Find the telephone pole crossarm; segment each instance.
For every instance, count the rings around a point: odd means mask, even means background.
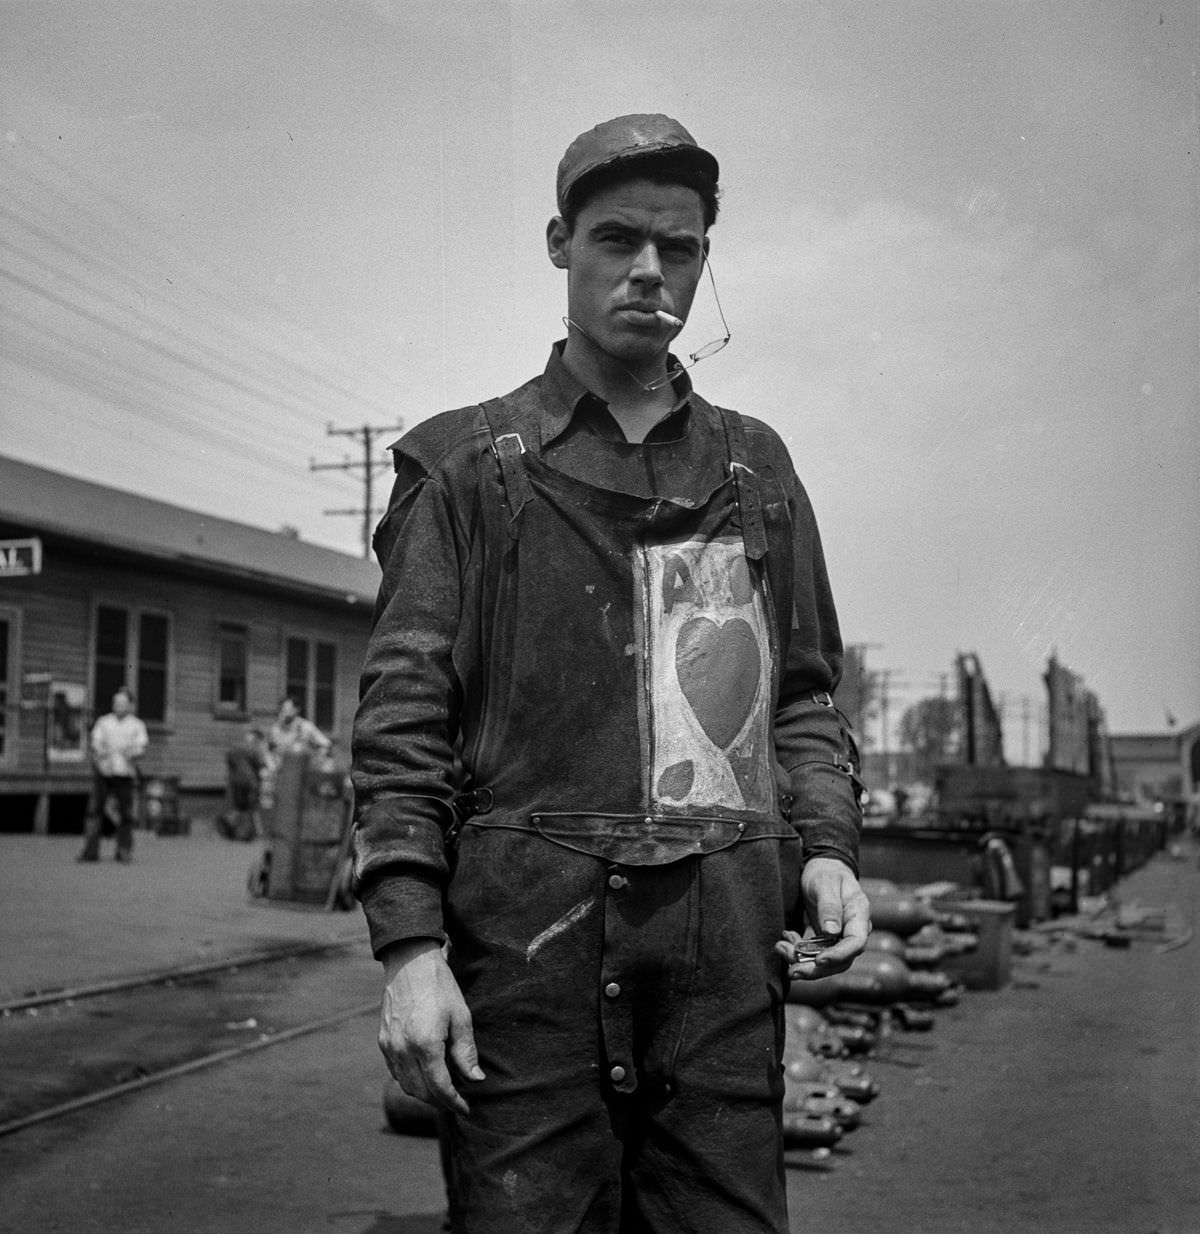
[[[381,512],[373,503],[375,474],[386,468],[386,463],[372,458],[376,438],[384,434],[391,435],[403,431],[403,423],[398,419],[395,423],[381,426],[365,424],[355,428],[338,428],[331,424],[327,426],[327,436],[343,436],[357,439],[362,445],[362,457],[358,459],[345,458],[341,463],[318,463],[310,460],[309,471],[338,470],[348,472],[361,471],[363,480],[363,506],[347,509],[324,510],[325,515],[350,515],[363,517],[362,534],[363,558],[369,559],[371,551],[372,526],[374,517]]]

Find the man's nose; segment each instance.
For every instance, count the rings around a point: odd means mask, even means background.
[[[636,254],[630,273],[631,280],[641,283],[646,283],[656,286],[664,282],[659,254],[655,244],[648,242],[641,247]]]

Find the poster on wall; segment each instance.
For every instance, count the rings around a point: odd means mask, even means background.
[[[82,683],[58,681],[50,681],[47,702],[48,715],[47,720],[46,752],[49,761],[57,763],[83,763],[87,754],[87,732],[85,722],[86,689]]]

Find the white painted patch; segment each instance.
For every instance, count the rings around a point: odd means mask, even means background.
[[[595,897],[589,897],[577,904],[551,925],[534,937],[526,949],[527,962],[531,961],[541,948],[587,916],[595,906]]]
[[[771,657],[769,626],[762,593],[753,583],[740,538],[647,545],[646,606],[649,627],[647,681],[651,698],[652,796],[656,806],[705,812],[718,808],[773,810],[775,789],[770,761],[771,739],[770,695]],[[718,694],[705,712],[698,715],[688,689]],[[686,653],[698,647],[687,636],[698,632],[708,638],[691,664]],[[674,781],[674,792],[662,791],[673,781],[663,773],[673,768],[689,768]],[[740,661],[725,654],[726,649],[740,651]],[[731,647],[728,640],[735,632],[742,638]]]

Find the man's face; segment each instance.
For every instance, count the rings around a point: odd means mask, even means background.
[[[294,702],[290,699],[286,699],[280,706],[279,715],[279,719],[282,723],[287,724],[291,722],[297,715],[298,711]]]
[[[119,718],[124,716],[131,711],[131,703],[128,695],[123,692],[117,692],[112,699],[112,711]]]
[[[580,210],[572,233],[561,219],[552,220],[546,236],[552,263],[568,271],[568,317],[608,354],[628,364],[643,363],[663,354],[676,331],[653,314],[657,308],[686,320],[699,281],[707,248],[702,201],[697,191],[677,185],[661,185],[645,180],[631,180],[595,193]]]

